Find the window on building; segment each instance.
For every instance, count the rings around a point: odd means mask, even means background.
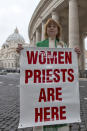
[[[5,62],[5,67],[7,67],[7,64]]]
[[[12,57],[14,57],[14,54],[12,54]]]
[[[12,62],[12,67],[14,67],[13,63]]]
[[[10,63],[8,63],[8,67],[10,67]]]

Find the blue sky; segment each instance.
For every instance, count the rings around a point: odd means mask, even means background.
[[[6,40],[9,35],[13,33],[15,28],[17,27],[19,29],[19,33],[23,36],[26,42],[29,43],[28,32],[28,28],[29,22],[34,11],[40,0],[2,0],[0,3],[0,48],[1,46]],[[85,46],[87,50],[87,38],[86,40],[86,46]]]

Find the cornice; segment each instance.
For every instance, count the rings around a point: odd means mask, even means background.
[[[34,33],[34,31],[41,22],[42,21],[51,13],[53,9],[57,8],[58,6],[59,5],[66,0],[41,0],[34,12],[31,18],[28,29],[28,35],[30,39],[31,37],[31,32]]]
[[[29,37],[31,36],[29,35],[31,31],[31,27],[33,24],[34,21],[35,23],[35,18],[37,18],[37,17],[42,19],[40,15],[41,15],[41,12],[43,12],[43,7],[45,6],[49,6],[47,5],[48,1],[50,3],[53,1],[51,0],[41,0],[37,6],[33,14],[29,23],[28,32]]]

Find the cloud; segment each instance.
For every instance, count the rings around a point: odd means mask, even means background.
[[[23,0],[2,0],[0,3],[0,46],[5,42],[8,36],[14,32],[14,30],[16,27],[17,26],[19,30],[19,33],[22,34],[22,35],[27,43],[28,41],[29,43],[28,32],[28,28],[29,22],[36,7],[40,0],[25,0],[27,1]],[[87,39],[86,37],[85,44],[86,42],[85,47],[87,51]]]
[[[87,51],[87,36],[85,39],[85,48]]]
[[[36,7],[40,0],[25,0],[27,1],[23,0],[3,0],[2,2],[1,0],[0,7],[0,46],[2,45],[10,34],[14,32],[14,30],[16,27],[17,26],[19,30],[20,34],[22,34],[26,42],[29,42],[28,33],[28,25],[32,15]]]

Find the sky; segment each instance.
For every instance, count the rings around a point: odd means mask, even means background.
[[[0,4],[0,48],[4,42],[5,42],[9,35],[12,35],[10,34],[14,33],[14,29],[17,27],[19,31],[19,32],[24,38],[26,43],[29,43],[28,32],[28,28],[29,22],[35,9],[40,1],[41,0],[0,0],[1,1]],[[85,47],[87,51],[87,37],[85,41],[85,44],[86,42]]]
[[[87,51],[87,38],[86,36],[85,43],[85,48]]]
[[[14,33],[14,29],[17,27],[19,31],[20,34],[24,37],[25,41],[25,42],[29,43],[28,32],[28,28],[29,22],[34,11],[38,4],[40,0],[0,0],[1,1],[0,4],[0,48],[1,46],[4,42],[5,42],[9,35],[12,35],[10,34]]]

